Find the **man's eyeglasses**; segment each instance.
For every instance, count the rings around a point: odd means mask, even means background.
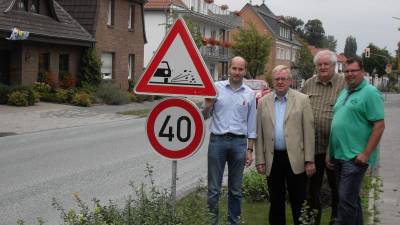
[[[288,78],[281,77],[277,78],[272,79],[277,82],[280,81],[286,81],[291,79],[289,78]]]
[[[345,74],[354,73],[362,70],[360,69],[355,69],[351,70],[345,70],[344,72]]]

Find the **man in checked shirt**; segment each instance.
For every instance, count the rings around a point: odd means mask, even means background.
[[[316,225],[320,224],[322,208],[321,207],[320,195],[322,183],[324,175],[324,170],[327,173],[328,183],[331,190],[331,219],[330,224],[334,224],[337,216],[337,191],[334,171],[326,168],[325,161],[328,145],[333,114],[333,107],[339,94],[344,87],[345,83],[344,76],[335,73],[335,67],[337,62],[337,58],[334,52],[327,50],[322,50],[317,53],[314,58],[314,64],[317,72],[318,73],[306,81],[302,90],[303,93],[309,96],[314,116],[315,138],[315,159],[316,173],[310,178],[308,183],[307,198],[311,208],[318,211],[315,223]]]

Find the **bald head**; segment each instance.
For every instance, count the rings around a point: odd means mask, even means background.
[[[239,56],[237,56],[233,57],[231,60],[230,58],[229,64],[229,68],[231,67],[233,62],[238,63],[244,63],[245,69],[246,71],[247,67],[247,62],[243,57]]]
[[[239,56],[236,56],[232,58],[229,63],[229,71],[228,69],[229,76],[229,80],[231,85],[237,87],[241,86],[243,79],[246,74],[247,63],[245,59],[244,58]]]

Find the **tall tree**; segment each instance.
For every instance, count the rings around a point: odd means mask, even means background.
[[[298,60],[297,60],[295,65],[294,66],[295,69],[297,69],[302,78],[307,79],[311,77],[314,73],[314,68],[313,57],[309,49],[308,45],[305,41],[301,41],[302,46],[298,53]]]
[[[328,35],[324,37],[323,42],[323,48],[327,48],[332,51],[336,52],[337,42],[337,41],[334,37],[333,35]]]
[[[202,45],[203,47],[202,39],[202,35],[200,31],[200,25],[192,20],[188,18],[184,17],[186,18],[184,18],[188,28],[197,47],[200,48]]]
[[[395,61],[394,60],[386,48],[382,49],[372,43],[371,43],[366,47],[371,49],[370,50],[370,57],[368,58],[365,57],[365,53],[362,53],[362,55],[364,66],[365,71],[372,75],[373,73],[374,72],[380,76],[386,74],[385,68],[386,64],[391,64]]]
[[[357,45],[356,38],[350,35],[346,39],[344,50],[344,55],[347,57],[355,57],[356,55],[357,49]]]
[[[233,38],[235,43],[233,47],[233,51],[235,55],[239,55],[243,57],[248,63],[248,69],[249,75],[253,78],[264,73],[264,69],[270,52],[273,41],[272,38],[265,35],[261,35],[256,29],[254,24],[250,23],[249,24],[248,28],[240,28],[238,33]]]
[[[319,19],[315,19],[311,20],[307,20],[309,21],[304,25],[305,38],[309,44],[314,46],[318,48],[322,48],[323,46],[324,39],[325,33],[322,23]]]
[[[304,38],[304,24],[303,20],[300,19],[295,17],[289,16],[287,16],[284,18],[286,23],[290,25],[295,33],[301,38]]]

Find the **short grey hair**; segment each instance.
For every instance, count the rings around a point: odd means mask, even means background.
[[[336,64],[337,62],[337,58],[336,53],[332,52],[334,51],[326,50],[322,50],[318,52],[317,53],[314,57],[313,59],[314,65],[316,65],[318,60],[323,56],[328,55],[332,64]]]
[[[288,78],[292,79],[292,76],[291,71],[289,67],[285,65],[278,65],[272,70],[272,74],[278,73],[283,71],[287,71],[288,73]]]

